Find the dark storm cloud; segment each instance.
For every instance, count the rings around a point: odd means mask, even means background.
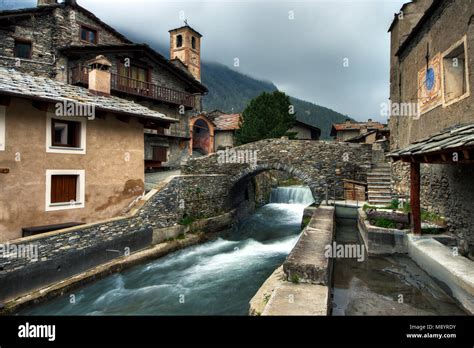
[[[169,47],[168,29],[183,25],[182,14],[194,28],[203,34],[202,55],[204,60],[220,62],[250,76],[274,82],[278,88],[293,96],[320,104],[362,120],[370,117],[381,120],[380,105],[389,98],[389,36],[386,32],[394,15],[405,1],[401,0],[364,0],[268,1],[197,1],[115,0],[79,0],[80,4],[117,29],[124,32],[135,41],[146,42],[155,47]],[[239,59],[240,67],[234,67],[235,58]],[[349,66],[343,67],[346,58]]]

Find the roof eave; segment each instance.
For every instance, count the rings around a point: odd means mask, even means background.
[[[179,120],[171,118],[166,117],[166,118],[147,115],[122,111],[103,107],[99,106],[94,106],[98,111],[102,111],[115,114],[134,117],[138,118],[149,119],[163,122],[168,123],[178,123]],[[62,102],[66,100],[76,102],[74,99],[60,98],[51,98],[35,96],[12,92],[8,91],[0,90],[0,95],[5,95],[7,96],[20,98],[38,101],[54,103],[57,102]]]

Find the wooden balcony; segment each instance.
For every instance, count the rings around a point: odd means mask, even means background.
[[[113,91],[155,100],[166,103],[176,105],[182,105],[188,108],[195,108],[195,98],[192,94],[185,92],[176,90],[146,82],[115,74],[111,74],[111,90]],[[69,83],[75,85],[80,85],[87,86],[89,81],[87,68],[77,66],[70,69]]]

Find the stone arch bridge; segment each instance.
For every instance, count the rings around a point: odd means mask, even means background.
[[[289,140],[285,138],[279,139],[270,139],[244,145],[192,160],[183,168],[183,175],[219,175],[222,179],[221,185],[225,186],[228,193],[227,204],[236,205],[244,198],[240,197],[251,179],[260,173],[270,170],[280,170],[300,179],[309,186],[317,203],[321,202],[325,197],[327,188],[330,192],[336,192],[336,198],[343,199],[343,190],[342,179],[348,179],[366,182],[367,172],[371,169],[372,153],[371,145],[322,141],[300,140]]]

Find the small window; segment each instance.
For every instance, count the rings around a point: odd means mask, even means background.
[[[62,117],[58,117],[52,113],[47,113],[46,120],[46,152],[51,153],[74,154],[86,154],[86,144],[87,118],[78,116]]]
[[[14,55],[15,57],[20,58],[26,59],[30,59],[32,55],[32,43],[27,41],[15,40]]]
[[[46,211],[66,210],[71,209],[84,208],[85,204],[85,170],[46,170]]]
[[[52,146],[80,148],[80,135],[81,123],[73,121],[67,121],[52,119]]]
[[[183,43],[183,39],[182,35],[177,35],[176,43],[176,47],[182,47]]]
[[[196,39],[193,35],[191,40],[192,48],[192,49],[196,49]]]
[[[81,26],[81,40],[89,43],[96,44],[97,44],[97,30],[83,26]]]
[[[153,146],[153,161],[166,162],[167,162],[167,153],[168,149],[165,147],[157,146]]]
[[[76,203],[78,199],[77,194],[77,189],[78,175],[52,175],[51,180],[51,204],[64,203]]]
[[[448,50],[443,55],[443,97],[445,105],[448,105],[460,100],[469,95],[469,86],[468,73],[466,49],[466,39],[464,38]]]

